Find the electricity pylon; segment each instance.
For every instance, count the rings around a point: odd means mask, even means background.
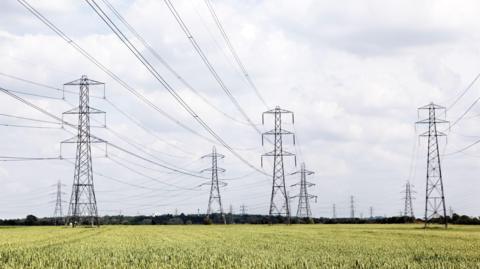
[[[369,209],[370,213],[370,219],[373,219],[373,210],[374,210],[372,206],[371,205]]]
[[[222,204],[220,192],[220,186],[226,186],[226,183],[219,181],[218,176],[218,172],[225,172],[225,169],[218,167],[218,159],[223,159],[225,156],[216,152],[215,146],[212,147],[212,153],[203,156],[202,158],[211,158],[211,167],[206,169],[202,170],[202,172],[207,171],[211,171],[211,181],[207,183],[201,185],[210,185],[210,193],[207,212],[207,218],[210,218],[210,215],[216,211],[213,208],[213,204],[216,203],[218,204],[218,211],[221,215],[223,223],[226,224],[226,220]]]
[[[416,124],[428,124],[428,130],[419,136],[428,138],[427,166],[426,185],[425,216],[425,228],[431,220],[435,218],[442,218],[446,229],[448,225],[447,220],[444,190],[441,166],[439,146],[437,137],[446,136],[446,134],[437,130],[437,124],[444,124],[449,122],[439,116],[439,112],[442,111],[446,114],[446,108],[432,103],[419,108],[419,113],[424,110],[428,110],[428,118],[416,122]]]
[[[246,216],[247,208],[243,203],[240,207],[241,214],[244,216],[245,214]]]
[[[104,85],[104,83],[88,79],[84,74],[80,79],[64,84],[64,86],[79,86],[79,106],[62,114],[73,114],[78,115],[78,128],[77,135],[70,139],[64,141],[61,143],[72,143],[76,144],[76,155],[74,177],[68,215],[67,223],[71,223],[72,227],[86,223],[93,225],[99,226],[98,217],[98,212],[93,180],[92,158],[91,149],[91,143],[105,143],[105,141],[91,136],[90,131],[90,114],[106,114],[102,111],[89,106],[89,89],[91,85]]]
[[[350,196],[350,218],[353,219],[355,218],[355,209],[354,200],[354,196],[352,196],[354,195]]]
[[[312,215],[310,205],[310,200],[313,199],[317,200],[317,196],[308,193],[308,187],[314,186],[315,184],[308,182],[306,178],[308,175],[312,175],[315,172],[306,170],[305,163],[302,163],[300,170],[291,174],[300,174],[300,182],[295,184],[291,185],[291,187],[300,185],[300,190],[298,195],[291,197],[292,198],[299,197],[298,204],[297,213],[297,217],[302,218],[311,218]]]
[[[336,207],[335,202],[332,207],[332,218],[335,219],[337,218],[336,211]]]
[[[233,207],[230,203],[229,210],[230,224],[234,224],[234,218],[233,213],[234,215],[233,208]]]
[[[62,194],[63,196],[64,192],[62,192],[62,186],[64,186],[61,182],[60,180],[59,180],[56,185],[57,189],[56,194],[56,203],[53,216],[55,226],[59,224],[64,222],[63,210],[63,206],[62,206],[64,202],[62,199]]]
[[[264,143],[264,138],[266,135],[274,137],[274,149],[271,151],[266,153],[261,156],[261,163],[263,168],[263,157],[268,156],[268,157],[272,156],[274,159],[272,179],[272,188],[269,215],[271,217],[275,215],[278,216],[286,216],[289,224],[290,222],[290,213],[289,198],[286,189],[284,165],[284,156],[295,156],[295,167],[296,165],[296,158],[295,154],[283,150],[283,136],[288,135],[293,135],[293,144],[295,144],[295,136],[293,133],[282,128],[282,114],[291,114],[292,120],[292,125],[294,122],[294,114],[290,111],[282,109],[278,106],[276,108],[265,112],[262,115],[262,124],[264,124],[264,118],[265,114],[270,114],[274,116],[274,129],[262,134],[262,146]]]
[[[415,199],[412,194],[416,192],[411,188],[414,187],[414,186],[407,181],[407,182],[405,185],[405,190],[401,193],[404,193],[405,194],[404,199],[404,209],[403,216],[407,216],[413,218],[415,218],[414,214],[413,205],[413,200]]]

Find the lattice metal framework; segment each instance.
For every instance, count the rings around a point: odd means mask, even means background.
[[[64,113],[64,115],[70,114],[74,114],[78,115],[78,127],[77,136],[62,142],[63,143],[72,143],[76,144],[76,155],[74,177],[70,202],[69,206],[67,223],[71,224],[74,227],[78,225],[87,224],[93,226],[99,226],[98,217],[98,212],[96,198],[94,188],[92,162],[91,143],[105,143],[105,141],[91,136],[90,131],[90,114],[106,114],[102,111],[89,106],[89,87],[92,85],[104,85],[104,83],[88,79],[84,74],[80,79],[64,84],[64,86],[79,86],[79,106]]]
[[[274,136],[274,149],[271,151],[262,155],[261,162],[263,167],[263,156],[274,157],[272,180],[272,188],[269,215],[272,216],[286,216],[289,223],[290,221],[290,210],[288,194],[287,194],[285,181],[284,160],[284,156],[293,156],[295,159],[295,167],[296,165],[296,158],[295,154],[283,150],[283,136],[288,135],[292,135],[293,139],[293,144],[295,144],[295,134],[282,128],[282,114],[291,114],[292,124],[294,123],[294,114],[290,111],[282,109],[278,106],[276,108],[265,112],[262,115],[262,124],[264,124],[264,115],[273,115],[275,124],[274,129],[262,134],[262,144],[263,146],[265,136]]]
[[[211,167],[206,169],[202,170],[202,172],[208,171],[211,172],[211,181],[207,183],[201,185],[210,185],[210,193],[207,212],[207,218],[210,218],[210,215],[214,213],[220,213],[223,223],[226,224],[226,220],[222,204],[222,201],[220,191],[220,187],[223,187],[227,185],[226,183],[218,179],[218,172],[222,173],[226,171],[225,169],[218,167],[218,160],[224,158],[225,156],[221,154],[217,153],[215,146],[212,147],[212,153],[203,156],[202,158],[211,158]],[[215,204],[218,206],[217,209],[214,208]]]
[[[444,190],[441,165],[438,137],[446,136],[446,134],[437,129],[437,124],[449,124],[445,119],[447,108],[431,103],[418,109],[420,115],[420,111],[428,111],[428,118],[418,121],[417,124],[424,124],[428,125],[428,130],[419,136],[423,137],[427,137],[428,141],[427,163],[426,186],[425,213],[425,228],[430,223],[432,219],[441,219],[446,229],[447,227],[446,210]]]
[[[61,182],[60,180],[59,180],[56,185],[57,190],[56,193],[56,202],[53,216],[55,225],[63,224],[64,223],[63,206],[64,201],[62,199],[62,194],[63,196],[64,192],[62,192],[62,186],[64,186]]]
[[[355,211],[354,196],[350,196],[350,217],[351,219],[355,218]]]
[[[243,216],[247,214],[247,208],[243,203],[240,207],[241,216],[242,214]]]
[[[302,163],[300,170],[291,174],[300,174],[300,182],[299,182],[290,186],[300,186],[300,190],[298,195],[292,196],[291,198],[298,198],[297,217],[302,218],[311,218],[312,215],[310,205],[310,200],[314,198],[316,203],[317,199],[317,196],[309,194],[308,188],[315,185],[315,184],[307,181],[307,176],[315,173],[310,171],[305,168],[305,163]]]
[[[408,181],[405,185],[405,190],[403,191],[404,195],[404,210],[403,215],[406,216],[413,218],[415,218],[413,207],[413,200],[416,199],[412,196],[415,192],[413,189],[414,186],[409,182]]]

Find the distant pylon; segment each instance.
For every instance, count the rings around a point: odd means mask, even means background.
[[[247,209],[245,205],[243,203],[240,207],[240,210],[242,215],[246,215]]]
[[[310,199],[317,199],[317,196],[308,193],[308,187],[316,185],[307,181],[307,176],[314,174],[314,172],[306,170],[305,163],[302,163],[300,170],[291,174],[300,174],[300,182],[299,182],[290,186],[295,186],[300,185],[300,190],[298,195],[292,197],[290,198],[294,198],[298,197],[297,217],[302,218],[311,218],[312,215],[310,205]]]
[[[370,219],[373,219],[373,208],[371,205],[369,209],[370,211]]]
[[[91,136],[90,131],[90,114],[104,114],[104,112],[89,106],[89,86],[94,85],[100,85],[104,86],[105,84],[100,82],[88,79],[84,74],[80,79],[64,84],[64,86],[79,86],[79,106],[62,114],[74,114],[78,115],[78,132],[76,136],[70,139],[64,141],[61,143],[76,143],[76,152],[75,169],[67,223],[71,223],[73,227],[86,223],[92,226],[99,225],[98,218],[98,212],[93,180],[92,158],[91,149],[91,143],[105,143],[105,141]]]
[[[355,209],[354,200],[354,196],[350,196],[350,217],[351,219],[355,218]]]
[[[332,218],[335,219],[337,218],[336,211],[336,207],[335,202],[332,207]]]
[[[233,210],[233,206],[230,204],[229,208],[230,224],[234,224],[234,218],[233,214],[234,214]]]
[[[278,106],[276,108],[265,112],[262,115],[262,124],[264,124],[264,118],[265,114],[270,114],[274,115],[274,119],[275,125],[273,130],[266,132],[262,134],[262,146],[264,143],[264,137],[267,135],[275,137],[273,142],[274,146],[273,151],[263,154],[261,159],[262,167],[263,165],[263,156],[272,156],[274,157],[271,198],[270,203],[269,216],[286,216],[289,224],[290,222],[290,213],[289,198],[287,193],[285,180],[284,161],[283,163],[284,156],[295,156],[295,166],[296,164],[296,159],[295,154],[283,150],[283,135],[293,135],[293,144],[295,144],[295,137],[293,133],[282,128],[282,114],[291,114],[292,118],[292,123],[294,123],[294,117],[293,112],[282,109]]]
[[[211,171],[211,181],[201,185],[210,185],[210,193],[207,212],[207,218],[210,218],[210,215],[215,212],[213,207],[214,202],[218,204],[218,211],[221,215],[223,223],[226,224],[226,220],[222,204],[220,192],[220,186],[226,186],[226,183],[219,181],[218,176],[218,172],[225,172],[225,169],[218,167],[218,159],[223,159],[225,156],[221,154],[217,153],[215,146],[213,146],[211,154],[204,155],[202,158],[211,158],[211,167],[201,171]]]
[[[404,209],[403,216],[407,216],[413,218],[415,218],[414,214],[413,205],[413,199],[415,199],[412,194],[416,192],[411,188],[414,187],[410,182],[407,182],[405,185],[405,190],[402,192],[405,193],[404,200]]]
[[[62,191],[62,187],[63,185],[60,180],[59,180],[57,184],[56,185],[57,189],[56,194],[56,203],[53,216],[54,220],[54,224],[56,225],[64,223],[63,208],[62,204],[63,206],[62,194],[64,194]]]
[[[446,108],[432,103],[429,104],[419,108],[418,111],[427,110],[428,112],[428,118],[418,121],[417,124],[428,124],[428,130],[419,136],[428,138],[427,166],[426,187],[425,214],[425,228],[433,218],[443,218],[445,228],[447,228],[447,219],[444,190],[441,166],[440,157],[440,153],[438,139],[439,136],[447,136],[444,133],[437,130],[437,124],[449,123],[438,114],[442,110],[446,115]]]

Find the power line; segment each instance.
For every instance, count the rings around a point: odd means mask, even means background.
[[[124,88],[133,94],[142,101],[173,122],[192,133],[208,141],[212,142],[212,140],[202,135],[180,122],[170,115],[165,112],[122,80],[115,74],[108,69],[71,39],[57,27],[47,19],[39,12],[24,0],[16,0],[48,27],[90,61],[116,81]],[[181,101],[177,100],[194,119],[221,144],[235,156],[249,167],[263,174],[268,175],[268,174],[249,163],[249,162],[240,155],[219,136],[197,115],[188,106],[184,106]]]
[[[0,116],[2,116],[6,117],[19,119],[33,121],[43,123],[56,124],[61,125],[61,123],[52,121],[49,121],[37,119],[20,116],[7,114],[0,113]]]
[[[192,190],[196,188],[189,188],[183,187],[173,184],[162,181],[157,179],[157,178],[147,175],[120,162],[111,158],[110,159],[111,161],[124,168],[130,171],[146,178],[148,178],[158,183],[173,187],[180,189],[187,190]],[[206,177],[194,175],[197,177],[201,178],[205,178]],[[188,175],[190,174],[186,174],[184,175]]]
[[[0,156],[0,161],[4,162],[23,161],[36,161],[53,160],[60,160],[63,158],[57,157],[29,157],[11,156]]]
[[[193,172],[183,171],[179,168],[170,167],[148,159],[141,156],[132,152],[122,148],[109,142],[105,142],[109,145],[119,150],[134,156],[148,162],[176,172],[195,177],[204,178],[203,176],[194,174]],[[29,105],[43,113],[60,121],[70,127],[75,127],[74,125],[67,122],[55,116],[47,111],[42,109],[15,95],[11,93],[11,96],[16,98],[16,99],[21,101],[28,105]],[[61,159],[61,157],[57,157],[53,158],[30,158],[27,160],[44,160]],[[7,160],[0,160],[1,161],[21,161],[18,159],[13,159],[11,158]],[[0,89],[8,94],[9,90],[1,88]],[[237,178],[232,179],[238,179],[246,176],[242,176]],[[28,159],[24,158],[21,160],[24,161]]]
[[[236,99],[232,94],[229,89],[225,84],[201,48],[196,41],[194,37],[171,2],[170,0],[164,0],[165,3],[169,9],[182,30],[183,31],[195,50],[202,60],[207,67],[210,72],[221,88],[226,94],[229,98],[231,102],[232,102],[242,115],[256,132],[260,134],[262,133],[252,121],[240,105]]]
[[[43,129],[63,129],[60,127],[42,126],[27,125],[9,124],[4,123],[0,123],[0,126],[8,127],[23,128]]]
[[[472,87],[475,83],[480,77],[480,73],[475,76],[475,77],[470,83],[462,92],[452,103],[448,106],[447,111],[449,110],[458,103],[458,102]]]
[[[77,126],[65,121],[49,112],[18,96],[8,90],[4,88],[0,87],[0,91],[1,91],[23,103],[58,121],[63,122],[64,125],[73,128],[77,129]],[[170,167],[139,155],[121,147],[110,142],[103,141],[108,145],[130,155],[143,160],[150,163],[179,173],[186,174],[196,177],[200,177],[200,176],[178,169]],[[91,138],[96,139],[104,141],[92,135],[91,134]]]
[[[96,66],[108,75],[118,83],[125,89],[131,93],[141,101],[146,104],[171,121],[188,131],[212,143],[212,140],[204,136],[192,129],[188,126],[182,123],[175,118],[164,111],[128,84],[117,75],[103,65],[95,58],[86,51],[68,36],[64,33],[44,16],[37,10],[33,7],[25,0],[16,0],[21,4],[38,19],[81,54]]]
[[[46,88],[57,91],[62,92],[65,90],[59,88],[48,85],[41,83],[36,82],[26,79],[22,78],[12,75],[1,72],[0,71],[0,75],[12,79],[20,81],[34,85]]]
[[[50,96],[43,95],[31,93],[26,92],[22,91],[15,90],[11,90],[9,91],[14,92],[18,94],[30,96],[41,98],[43,98],[55,100],[63,100],[63,98],[54,97]]]
[[[256,94],[257,96],[264,105],[267,109],[269,107],[268,106],[265,100],[260,93],[254,82],[252,80],[244,65],[240,59],[227,34],[218,17],[212,4],[209,0],[204,0],[204,1],[210,12],[210,13],[227,45],[236,62],[241,69],[243,75]]]
[[[480,143],[480,139],[460,149],[453,152],[443,154],[443,156],[448,156],[453,155],[464,152],[465,151],[479,143]]]
[[[460,122],[471,109],[480,101],[480,96],[479,96],[459,117],[455,120],[454,119],[453,123],[448,127],[451,128]]]
[[[263,174],[268,175],[267,173],[253,165],[239,154],[230,146],[215,132],[211,128],[178,94],[172,87],[157,71],[148,61],[143,55],[130,41],[112,21],[98,5],[94,0],[85,0],[96,13],[127,47],[142,64],[154,77],[175,99],[195,120],[223,146],[245,164],[251,168]],[[23,1],[25,0],[18,0]]]
[[[154,57],[171,73],[188,89],[192,92],[208,105],[216,111],[229,119],[242,124],[249,124],[239,120],[232,116],[219,109],[217,106],[212,103],[197,90],[189,83],[176,71],[173,68],[164,58],[160,56],[158,52],[149,44],[115,8],[108,0],[101,0],[110,10],[125,26],[143,45],[146,49],[147,48]]]
[[[146,132],[157,139],[178,150],[181,151],[186,154],[190,155],[194,155],[194,154],[172,143],[167,140],[160,137],[156,132],[149,128],[129,114],[122,109],[120,108],[108,99],[104,100],[109,104],[117,111],[124,116],[133,123]],[[179,158],[183,158],[183,156],[177,156],[167,153],[162,153],[170,156]]]

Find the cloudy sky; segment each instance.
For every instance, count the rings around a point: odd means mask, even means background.
[[[426,140],[417,139],[423,128],[414,129],[418,107],[433,101],[448,108],[447,119],[454,122],[480,95],[480,85],[474,85],[457,103],[453,103],[480,71],[479,1],[269,1],[212,1],[217,14],[249,74],[266,102],[266,107],[246,80],[229,50],[203,0],[175,1],[173,5],[235,99],[259,130],[266,131],[273,127],[273,119],[268,117],[262,126],[261,113],[278,105],[295,113],[295,126],[285,118],[284,128],[295,132],[298,141],[295,148],[289,139],[284,140],[285,149],[297,154],[298,160],[316,173],[308,179],[316,185],[309,190],[319,198],[311,207],[315,216],[332,216],[332,204],[336,204],[338,216],[349,216],[349,196],[354,195],[357,216],[369,214],[369,207],[373,206],[375,215],[398,215],[403,206],[402,189],[408,179],[415,185],[416,197],[414,204],[416,215],[421,216],[424,203],[426,163]],[[44,25],[16,0],[5,0],[0,5],[0,87],[42,96],[18,95],[58,116],[78,104],[78,88],[68,88],[64,100],[60,91],[10,78],[14,76],[57,88],[83,75],[106,83],[106,99],[101,88],[91,87],[91,106],[107,112],[107,128],[92,127],[93,134],[151,160],[196,173],[211,164],[200,156],[211,152],[213,138],[189,115],[133,55],[84,1],[62,0],[49,1],[31,0],[30,4],[104,66],[169,115],[170,119],[145,104]],[[190,89],[131,34],[118,20],[114,20],[162,76],[205,122],[247,161],[260,169],[260,154],[271,149],[271,144],[261,145],[261,137],[246,120],[224,92],[193,48],[164,1],[142,0],[111,0],[112,4],[130,24],[197,94]],[[94,180],[100,214],[142,214],[207,211],[209,188],[201,185],[209,180],[174,173],[110,147],[106,158],[102,146],[93,148]],[[62,146],[63,160],[0,162],[0,218],[22,217],[30,213],[40,216],[49,216],[53,213],[55,185],[59,179],[64,185],[64,200],[69,201],[73,176],[74,147]],[[458,154],[448,155],[478,140],[480,107],[474,106],[465,117],[448,131],[448,140],[441,140],[441,152],[447,154],[442,160],[447,207],[464,214],[479,215],[478,146]],[[60,142],[73,136],[69,128],[61,129],[58,124],[37,122],[4,116],[11,115],[49,121],[53,120],[1,92],[0,97],[0,156],[41,157],[59,157]],[[244,203],[249,213],[268,213],[272,179],[252,169],[219,144],[215,146],[227,157],[219,163],[228,171],[221,177],[231,179],[221,191],[225,210],[231,205],[236,213]],[[286,174],[296,171],[293,160],[285,159]],[[298,175],[285,177],[289,186],[299,181]],[[104,118],[92,115],[92,125],[100,126]],[[265,161],[263,170],[271,174],[271,161]],[[289,187],[290,195],[297,194],[298,188]],[[5,126],[11,124],[43,128]],[[293,199],[292,206],[295,214],[297,201]]]

